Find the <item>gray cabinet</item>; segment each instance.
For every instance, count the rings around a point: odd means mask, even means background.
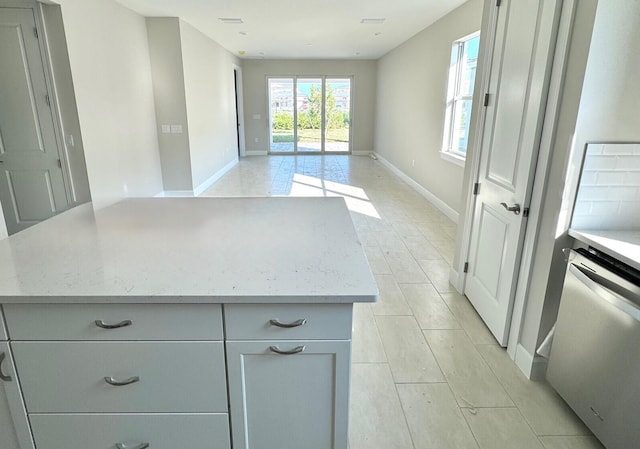
[[[346,449],[347,445],[350,362],[350,341],[277,340],[265,341],[230,341],[226,342],[229,379],[229,393],[233,448],[238,449]]]
[[[9,345],[6,341],[0,341],[0,448],[5,449],[33,449],[34,447],[29,428],[28,420],[16,374],[10,350]]]

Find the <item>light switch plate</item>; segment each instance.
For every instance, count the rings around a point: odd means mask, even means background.
[[[171,125],[171,133],[180,134],[183,132],[182,129],[182,125]]]
[[[170,133],[171,131],[171,126],[167,124],[163,124],[162,126],[161,124],[161,132],[164,134]]]

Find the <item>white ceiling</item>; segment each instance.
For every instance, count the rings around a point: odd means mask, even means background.
[[[376,59],[388,52],[466,1],[462,0],[116,0],[122,4],[147,17],[179,17],[210,37],[231,52],[243,58],[255,58],[278,59],[284,58],[307,59]],[[385,18],[384,24],[361,24],[363,18]],[[242,18],[243,24],[224,24],[218,18]]]

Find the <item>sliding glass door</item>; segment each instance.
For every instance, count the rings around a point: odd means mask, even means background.
[[[350,152],[351,114],[351,78],[303,77],[268,78],[269,104],[270,144],[269,153],[274,154],[345,153]]]

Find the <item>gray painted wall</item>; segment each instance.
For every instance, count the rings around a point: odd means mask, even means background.
[[[155,104],[156,127],[158,138],[164,190],[185,191],[192,191],[192,178],[187,119],[180,25],[179,18],[147,18],[146,22],[150,56]],[[162,124],[167,125],[180,125],[184,128],[182,133],[162,133]]]
[[[442,143],[448,73],[452,42],[481,28],[483,5],[482,0],[470,0],[378,60],[378,69],[375,141],[374,150],[457,212],[460,210],[460,197],[463,180],[463,168],[441,158],[440,153]]]
[[[374,112],[376,105],[376,61],[366,60],[357,61],[351,60],[244,60],[243,69],[243,83],[246,147],[247,151],[267,151],[269,146],[268,100],[267,85],[267,76],[290,76],[297,75],[320,76],[354,76],[352,96],[353,100],[352,135],[352,148],[354,152],[373,152],[374,118]],[[258,119],[252,118],[257,114],[261,117]]]

